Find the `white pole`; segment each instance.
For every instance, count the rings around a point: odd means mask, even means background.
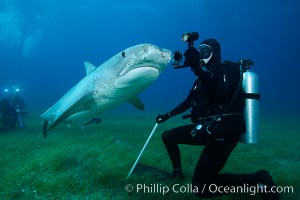
[[[153,135],[158,125],[158,123],[156,123],[153,128],[148,138],[141,151],[136,160],[129,173],[128,174],[127,178],[125,179],[128,179],[132,173],[136,166],[140,158],[149,142]]]

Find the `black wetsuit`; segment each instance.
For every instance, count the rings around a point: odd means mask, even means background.
[[[253,174],[219,174],[226,162],[230,154],[238,143],[241,133],[245,133],[244,106],[245,108],[244,94],[241,85],[241,80],[242,76],[239,69],[239,64],[227,61],[221,62],[221,48],[219,43],[213,39],[207,39],[201,43],[209,45],[212,49],[211,57],[203,68],[205,57],[191,45],[184,54],[185,58],[184,64],[191,67],[197,77],[192,89],[185,100],[170,112],[163,115],[159,115],[156,119],[156,123],[162,123],[171,117],[181,113],[191,108],[191,118],[192,124],[179,127],[166,131],[162,134],[162,138],[167,150],[173,165],[173,177],[183,177],[181,169],[180,153],[178,144],[201,145],[205,146],[198,160],[193,176],[192,184],[198,188],[197,196],[204,197],[211,197],[226,194],[223,192],[211,192],[208,187],[212,184],[219,186],[242,186],[247,183],[250,186],[264,185],[269,188],[275,185],[269,173],[264,170],[260,170]],[[263,199],[280,199],[278,194],[265,193],[261,194]],[[201,129],[194,131],[198,124],[202,125]]]
[[[192,107],[191,116],[192,124],[179,127],[167,131],[162,134],[162,138],[172,162],[174,168],[181,169],[180,154],[178,144],[199,145],[206,145],[200,156],[194,172],[192,184],[202,189],[204,185],[214,183],[222,185],[232,185],[241,184],[241,182],[231,183],[232,175],[218,174],[224,166],[230,154],[239,141],[240,134],[245,132],[245,123],[243,115],[244,105],[243,94],[240,85],[240,75],[238,65],[234,63],[226,62],[227,63],[220,62],[214,66],[210,74],[197,79],[194,84],[192,89],[186,99],[169,113],[172,116],[179,114]],[[202,129],[194,136],[190,133],[196,124],[203,124]],[[209,191],[206,191],[202,196],[210,196]]]

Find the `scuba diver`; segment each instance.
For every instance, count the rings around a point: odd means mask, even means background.
[[[195,168],[192,180],[192,185],[197,187],[200,191],[196,194],[200,197],[209,198],[227,193],[217,191],[213,194],[209,189],[209,185],[214,184],[218,186],[243,186],[243,185],[264,187],[269,191],[275,185],[269,173],[265,170],[260,170],[252,174],[220,174],[229,156],[238,143],[240,139],[241,134],[246,132],[246,124],[244,115],[245,101],[244,92],[241,86],[241,81],[242,77],[240,72],[239,63],[221,60],[221,48],[219,42],[214,39],[207,39],[202,42],[196,50],[193,42],[199,38],[199,34],[195,32],[183,34],[182,40],[188,43],[188,48],[184,54],[184,65],[173,67],[177,68],[190,67],[193,72],[197,77],[188,95],[183,102],[173,109],[165,114],[161,114],[156,117],[156,123],[162,123],[175,116],[186,111],[191,108],[191,115],[185,116],[191,118],[192,124],[180,126],[163,132],[162,139],[171,161],[173,167],[172,178],[184,178],[181,162],[179,144],[195,145],[201,145],[205,146],[199,158]],[[260,194],[263,199],[280,199],[278,193],[273,193],[261,192]],[[179,50],[174,53],[174,60],[177,66],[182,59],[182,54]]]
[[[9,103],[14,109],[17,114],[17,124],[18,128],[24,128],[24,118],[27,113],[28,112],[24,112],[25,104],[21,97],[19,96],[20,90],[20,88],[16,85],[11,85],[13,86],[4,89],[5,96],[6,96]]]
[[[1,116],[0,121],[0,132],[8,131],[14,129],[16,126],[18,119],[16,111],[13,106],[12,106],[7,98],[5,98],[1,100],[0,105],[0,112]]]

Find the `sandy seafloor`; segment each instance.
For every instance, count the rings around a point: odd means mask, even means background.
[[[50,132],[46,140],[43,136],[41,130],[41,120],[36,116],[28,116],[25,120],[26,128],[0,134],[0,199],[7,199],[149,199],[198,199],[189,192],[178,193],[170,192],[163,195],[160,191],[136,191],[137,184],[144,184],[170,187],[175,184],[185,186],[190,183],[195,165],[203,147],[180,145],[185,180],[165,180],[150,174],[134,174],[126,181],[127,175],[144,144],[155,122],[156,114],[143,112],[142,114],[130,113],[110,113],[103,116],[102,124],[93,124],[82,131],[79,126],[74,125],[69,128],[62,124],[58,126]],[[269,170],[278,186],[293,186],[293,193],[281,193],[282,199],[299,199],[300,179],[300,151],[299,119],[287,118],[283,116],[273,117],[263,116],[261,120],[261,143],[254,145],[240,143],[235,149],[222,172],[227,173],[252,173],[260,169]],[[160,137],[163,130],[184,124],[189,123],[176,117],[158,126],[157,130],[139,162],[170,172],[171,164]],[[261,199],[257,196],[230,194],[216,199]],[[124,188],[130,183],[133,187],[133,191],[128,193]]]

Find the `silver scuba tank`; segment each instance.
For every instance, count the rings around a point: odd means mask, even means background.
[[[246,125],[246,132],[242,134],[240,138],[240,142],[250,144],[255,144],[259,142],[260,136],[260,115],[259,108],[260,100],[259,87],[258,76],[253,72],[248,69],[248,70],[243,73],[243,75],[242,86],[244,91],[245,105],[244,113]]]

